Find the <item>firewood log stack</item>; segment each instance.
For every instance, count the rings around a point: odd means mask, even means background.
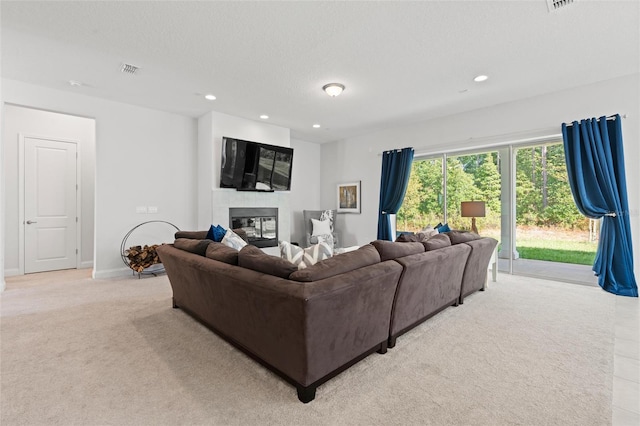
[[[146,268],[150,267],[151,265],[161,263],[158,254],[156,253],[156,249],[159,245],[154,243],[154,245],[134,246],[131,247],[124,253],[129,260],[129,266],[135,271],[140,273]]]

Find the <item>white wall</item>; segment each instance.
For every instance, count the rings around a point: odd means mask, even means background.
[[[4,262],[5,250],[5,193],[4,162],[4,138],[2,137],[2,133],[0,130],[0,292],[5,291],[6,285],[4,274],[5,268]],[[0,129],[4,129],[4,105],[1,101],[2,97],[2,82],[0,79]]]
[[[640,73],[629,76],[500,105],[364,135],[329,144],[322,145],[322,186],[321,201],[323,205],[335,205],[335,183],[356,180],[362,180],[362,215],[341,215],[348,233],[343,237],[345,245],[364,244],[375,239],[377,232],[377,215],[381,166],[381,151],[411,146],[417,149],[417,153],[429,151],[433,152],[498,143],[528,136],[560,133],[561,123],[586,118],[618,113],[628,115],[622,122],[629,202],[635,259],[635,276],[640,279],[640,217],[640,91]]]
[[[320,192],[321,184],[320,180],[321,170],[321,145],[296,139],[291,139],[291,146],[294,150],[290,198],[291,218],[291,241],[297,242],[302,245],[305,240],[303,210],[318,210],[322,208],[320,201]]]
[[[290,193],[286,191],[277,191],[273,193],[241,192],[231,189],[219,187],[222,146],[222,140],[224,136],[279,146],[290,147],[290,129],[212,111],[202,116],[198,120],[198,229],[208,229],[211,224],[220,224],[226,227],[229,221],[229,207],[277,207],[279,212],[279,239],[290,240]]]
[[[81,210],[80,214],[81,224],[80,268],[87,268],[93,266],[94,226],[95,134],[95,121],[91,119],[10,105],[5,105],[4,112],[5,125],[2,129],[4,148],[5,206],[5,275],[17,275],[20,269],[18,247],[20,223],[18,202],[19,196],[18,180],[19,134],[27,136],[38,136],[76,141],[80,155],[81,187]]]
[[[183,229],[194,229],[196,224],[196,168],[197,124],[195,119],[178,115],[68,92],[56,90],[5,79],[3,83],[2,101],[57,112],[94,118],[96,122],[96,152],[94,277],[101,278],[131,273],[122,262],[120,255],[120,244],[126,233],[138,223],[149,220],[168,220]],[[136,214],[136,206],[158,206],[158,214]]]

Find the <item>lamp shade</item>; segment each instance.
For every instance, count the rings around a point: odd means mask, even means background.
[[[465,202],[461,202],[461,217],[485,217],[485,201],[467,201]]]

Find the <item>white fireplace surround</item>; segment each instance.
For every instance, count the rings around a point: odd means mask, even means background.
[[[252,208],[273,207],[278,208],[278,240],[290,241],[291,225],[290,195],[288,191],[265,192],[237,191],[233,189],[217,188],[212,190],[212,213],[211,224],[219,224],[225,228],[229,228],[229,208],[234,208],[238,207],[247,208]]]

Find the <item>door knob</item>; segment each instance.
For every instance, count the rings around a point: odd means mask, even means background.
[[[35,221],[27,220],[26,223],[27,224],[33,224],[38,222]]]

